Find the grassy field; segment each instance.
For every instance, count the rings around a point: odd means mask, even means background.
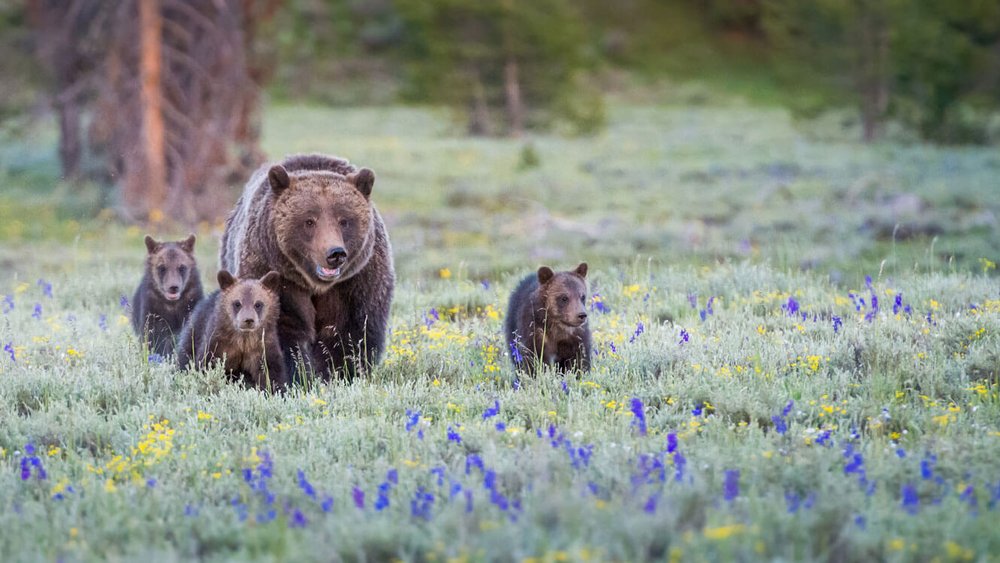
[[[129,330],[127,301],[141,273],[143,232],[109,221],[113,199],[99,189],[81,192],[56,182],[51,132],[0,144],[0,472],[0,560],[384,560],[429,561],[996,560],[1000,546],[1000,286],[997,275],[1000,156],[989,150],[896,145],[861,146],[840,140],[840,127],[794,125],[784,112],[729,105],[612,108],[610,130],[595,138],[537,137],[519,141],[461,139],[445,114],[402,108],[338,110],[275,106],[266,113],[264,150],[274,157],[310,149],[340,154],[377,171],[374,199],[388,220],[399,273],[389,350],[383,364],[366,381],[314,384],[276,398],[229,385],[220,372],[189,373],[149,360]],[[591,320],[597,354],[592,372],[576,380],[551,373],[520,379],[509,367],[500,330],[507,295],[518,278],[543,263],[567,269],[583,259],[591,263]],[[201,226],[198,250],[205,280],[215,279],[218,226]]]

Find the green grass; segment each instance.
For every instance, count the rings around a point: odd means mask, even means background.
[[[994,268],[998,244],[995,152],[894,145],[870,147],[811,140],[780,111],[743,108],[617,106],[608,132],[590,139],[473,140],[454,137],[447,116],[421,110],[276,107],[266,113],[264,147],[271,156],[316,149],[346,156],[378,173],[374,198],[387,218],[399,272],[388,355],[365,381],[316,384],[276,397],[228,385],[220,372],[181,372],[149,360],[132,335],[119,297],[131,294],[141,272],[142,231],[76,212],[81,198],[51,179],[51,151],[32,166],[0,166],[11,189],[0,195],[0,226],[19,219],[23,230],[0,227],[0,299],[0,344],[0,381],[0,560],[456,560],[988,560],[999,552],[1000,477],[994,453],[1000,449],[1000,295]],[[592,373],[564,381],[552,372],[514,382],[500,330],[507,295],[519,277],[545,263],[564,268],[589,261],[596,356]],[[205,280],[214,280],[218,229],[204,226],[197,246]],[[31,443],[47,478],[20,476]],[[738,491],[726,500],[726,471],[738,470]],[[525,143],[539,156],[539,166],[521,169]],[[639,399],[649,432],[642,436],[631,407]],[[904,205],[903,193],[920,198],[915,212]],[[897,222],[914,236],[891,238]],[[380,484],[389,506],[376,510]],[[364,509],[355,505],[355,489],[364,492]],[[308,496],[298,470],[316,492]]]

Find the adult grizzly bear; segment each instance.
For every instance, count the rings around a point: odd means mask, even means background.
[[[333,371],[344,370],[349,377],[377,363],[384,349],[395,279],[390,243],[381,217],[370,200],[375,174],[367,168],[358,169],[345,160],[325,155],[294,155],[276,164],[263,166],[254,173],[226,223],[220,257],[221,267],[240,278],[259,278],[273,270],[282,276],[278,333],[291,376],[298,356],[325,377]]]

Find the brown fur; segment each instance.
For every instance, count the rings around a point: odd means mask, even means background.
[[[132,300],[132,325],[137,335],[148,343],[150,351],[162,355],[170,354],[174,348],[175,339],[180,332],[186,319],[203,296],[203,290],[193,250],[196,238],[192,233],[186,240],[171,242],[158,242],[147,234],[145,241],[147,252],[144,274]]]
[[[220,258],[221,266],[242,276],[259,276],[272,269],[281,275],[279,336],[290,371],[297,356],[313,364],[324,375],[344,367],[351,372],[371,366],[383,353],[394,283],[391,250],[383,222],[370,200],[375,175],[368,169],[357,169],[344,160],[321,155],[301,155],[287,158],[279,164],[260,168],[249,181],[243,195],[227,221]]]
[[[185,369],[192,365],[201,369],[221,359],[225,373],[238,380],[261,389],[283,389],[288,381],[277,333],[277,321],[280,311],[278,297],[281,277],[275,272],[270,272],[259,280],[251,279],[236,280],[228,271],[222,270],[218,275],[220,290],[213,293],[198,306],[183,330],[178,347],[177,360],[180,368]]]
[[[585,306],[587,291],[586,281],[587,263],[581,263],[575,270],[555,273],[548,267],[541,267],[536,274],[523,279],[511,296],[505,321],[505,335],[509,354],[516,367],[533,374],[540,363],[553,366],[560,371],[590,371],[591,339]]]

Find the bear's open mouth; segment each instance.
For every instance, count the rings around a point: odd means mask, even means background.
[[[339,267],[335,269],[331,269],[320,266],[316,266],[316,274],[318,278],[325,281],[332,280],[337,278],[341,275],[342,269]]]
[[[176,301],[180,298],[181,294],[178,292],[179,293],[174,293],[166,292],[164,295],[168,301]]]

